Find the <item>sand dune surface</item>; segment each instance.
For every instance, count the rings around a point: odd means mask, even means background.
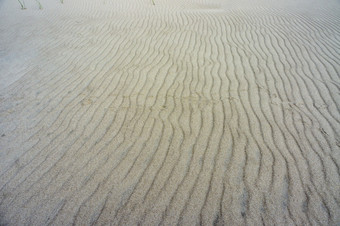
[[[105,0],[63,0],[40,0],[41,10],[37,1],[25,0],[26,9],[21,11],[19,1],[3,0],[0,4],[0,225],[178,225],[340,225],[340,2],[336,0],[209,0],[153,0]]]

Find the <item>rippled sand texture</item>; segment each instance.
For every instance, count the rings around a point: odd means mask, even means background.
[[[91,224],[136,225],[198,225],[275,225],[338,225],[340,219],[340,2],[330,0],[302,1],[246,0],[205,1],[193,0],[155,0],[155,7],[150,0],[83,0],[65,1],[40,0],[44,10],[39,10],[36,2],[26,0],[27,10],[21,10],[18,1],[4,0],[0,4],[0,223],[11,225],[86,225]]]

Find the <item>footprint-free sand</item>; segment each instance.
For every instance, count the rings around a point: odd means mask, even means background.
[[[40,0],[42,10],[36,1],[25,0],[25,10],[21,10],[18,0],[1,0],[0,5],[0,225],[11,225],[198,225],[340,225],[340,1],[333,0],[153,0],[88,0]]]

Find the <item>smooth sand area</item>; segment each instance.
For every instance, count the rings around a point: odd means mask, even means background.
[[[0,0],[0,225],[138,225],[340,225],[340,0],[160,0],[141,0],[64,0],[63,4],[58,0],[40,0],[43,10],[35,0],[25,0],[26,10],[21,10],[17,0]]]

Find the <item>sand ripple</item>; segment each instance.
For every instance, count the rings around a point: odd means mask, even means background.
[[[3,1],[0,15],[0,70],[1,74],[0,109],[0,224],[19,225],[77,225],[100,224],[127,225],[176,225],[262,225],[286,224],[309,225],[335,225],[340,223],[340,50],[340,5],[338,1],[301,1],[301,8],[295,7],[292,1],[228,1],[173,1],[155,0],[155,6],[149,1],[72,1],[64,0],[64,4],[42,0],[43,11],[28,3],[27,11],[21,11],[16,1]]]

